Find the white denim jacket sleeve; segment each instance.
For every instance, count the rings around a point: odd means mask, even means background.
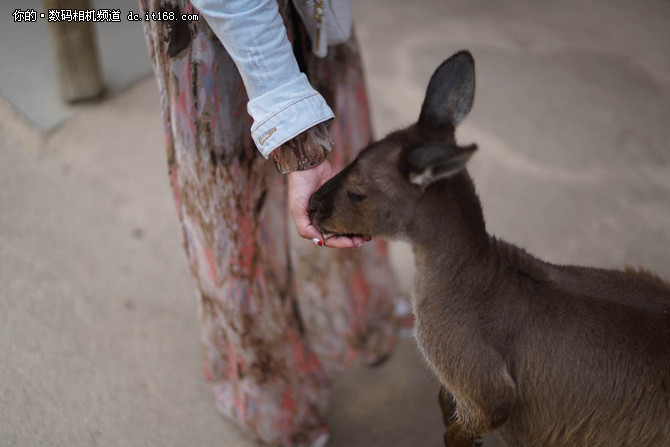
[[[254,121],[251,130],[252,137],[257,147],[266,159],[277,147],[313,126],[332,119],[334,115],[322,96],[311,86],[305,75],[300,71],[275,0],[191,0],[192,4],[199,10],[234,61],[241,75],[249,97],[247,109]]]

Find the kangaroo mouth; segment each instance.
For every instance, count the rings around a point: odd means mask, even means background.
[[[325,225],[321,225],[322,222],[319,222],[319,219],[314,219],[314,217],[310,215],[312,223],[319,231],[322,234],[324,242],[330,238],[339,237],[345,237],[349,238],[358,237],[363,237],[363,235],[357,233],[351,232],[345,232],[339,231],[326,227]]]
[[[342,233],[322,228],[317,226],[317,228],[322,234],[324,241],[334,237],[345,237],[349,238],[358,237],[363,237],[359,234],[351,233]]]
[[[336,237],[345,237],[349,238],[358,237],[362,237],[362,236],[358,234],[348,233],[338,233],[326,232],[322,232],[322,233],[324,240],[331,239],[329,238]]]

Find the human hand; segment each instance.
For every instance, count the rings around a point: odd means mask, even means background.
[[[315,167],[307,170],[289,172],[288,177],[288,193],[289,209],[297,229],[299,235],[304,238],[312,240],[316,239],[331,248],[352,248],[359,247],[371,238],[370,237],[356,236],[351,238],[343,236],[330,237],[325,242],[321,233],[312,223],[309,214],[308,205],[311,195],[322,185],[334,175],[333,169],[327,159]]]

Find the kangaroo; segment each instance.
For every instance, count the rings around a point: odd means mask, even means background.
[[[472,108],[475,88],[474,59],[468,51],[460,51],[442,63],[430,79],[418,122],[367,146],[354,161],[315,192],[308,203],[313,222],[325,235],[367,235],[409,241],[415,254],[416,274],[412,304],[416,319],[415,335],[421,354],[442,385],[439,398],[446,427],[444,442],[447,447],[472,447],[478,437],[496,430],[511,447],[670,447],[670,284],[643,270],[612,270],[551,264],[487,233],[480,203],[465,165],[478,147],[456,145],[454,130]]]

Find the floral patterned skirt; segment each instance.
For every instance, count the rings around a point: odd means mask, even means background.
[[[286,179],[257,151],[250,136],[251,119],[246,112],[247,95],[235,65],[202,16],[199,21],[187,22],[145,21],[143,25],[160,92],[169,177],[183,234],[183,243],[195,288],[202,328],[205,376],[212,386],[218,408],[260,440],[271,445],[310,445],[327,432],[326,418],[329,395],[329,378],[358,359],[372,365],[386,358],[393,348],[395,335],[394,300],[397,291],[388,262],[386,245],[378,240],[354,250],[322,249],[298,236],[288,214]],[[369,112],[359,52],[355,40],[331,48],[327,57],[319,60],[309,52],[309,42],[288,0],[279,0],[279,7],[301,68],[332,107],[337,117],[330,129],[336,145],[329,158],[336,170],[348,163],[371,139]],[[187,0],[160,1],[140,0],[141,11],[175,11],[177,15],[198,13]]]

